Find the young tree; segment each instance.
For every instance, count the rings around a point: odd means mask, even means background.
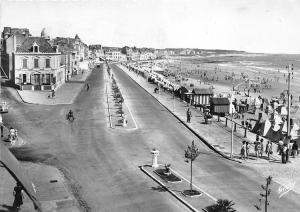
[[[199,150],[194,143],[194,141],[192,141],[192,145],[190,147],[189,145],[186,151],[185,149],[185,158],[189,159],[191,164],[191,169],[190,186],[190,190],[187,190],[183,192],[186,195],[192,196],[195,195],[200,195],[201,193],[199,191],[193,190],[192,183],[192,164],[195,159],[199,156],[200,152]]]

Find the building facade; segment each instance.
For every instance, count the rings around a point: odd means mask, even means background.
[[[18,86],[22,90],[50,90],[55,89],[61,85],[65,82],[65,71],[61,68],[60,57],[61,54],[58,50],[58,46],[51,46],[47,39],[43,37],[27,37],[23,42],[16,50],[13,54],[13,65],[14,69],[13,74],[13,80],[14,84]]]

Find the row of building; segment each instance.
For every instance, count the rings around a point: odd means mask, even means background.
[[[72,76],[78,74],[80,70],[80,65],[88,56],[88,46],[82,42],[78,35],[73,38],[69,38],[57,37],[51,40],[45,29],[42,30],[40,36],[32,36],[27,28],[18,28],[4,27],[3,31],[1,35],[0,66],[1,76],[7,78],[12,85],[22,90],[50,90],[55,89],[67,81],[69,81]]]
[[[146,48],[142,48],[130,47],[126,46],[122,48],[112,47],[104,47],[101,45],[90,45],[88,49],[92,52],[90,56],[94,58],[102,58],[113,61],[139,61],[159,59],[167,58],[170,56],[174,56],[178,55],[187,56],[198,55],[202,54],[202,52],[191,49],[160,49]]]

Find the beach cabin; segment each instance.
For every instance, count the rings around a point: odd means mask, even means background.
[[[210,105],[210,98],[214,97],[213,96],[213,91],[212,89],[194,88],[192,91],[192,104],[197,107],[204,107]]]
[[[215,115],[224,116],[225,116],[226,113],[229,113],[230,103],[229,99],[227,98],[220,97],[216,97],[214,98],[210,98],[210,110],[211,114]]]
[[[182,86],[176,90],[175,91],[175,95],[178,96],[183,100],[185,100],[185,95],[184,94],[189,92],[189,90],[183,86]]]

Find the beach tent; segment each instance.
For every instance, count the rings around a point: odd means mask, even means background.
[[[271,122],[267,119],[264,123],[262,131],[262,136],[266,136],[269,131],[271,127]]]
[[[299,126],[295,123],[294,123],[292,128],[291,131],[290,136],[291,134],[292,139],[296,139],[296,138],[300,137],[300,131],[298,130],[300,130]]]
[[[285,116],[289,115],[288,114],[287,109],[284,105],[282,105],[277,108],[277,109],[280,115]]]

